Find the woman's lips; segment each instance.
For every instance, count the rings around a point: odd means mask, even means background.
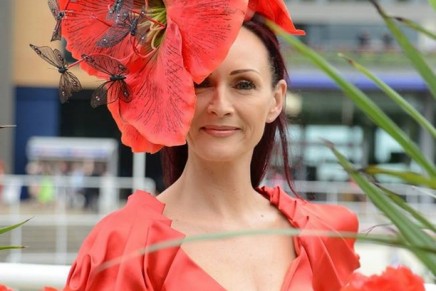
[[[208,134],[217,137],[227,137],[232,135],[239,131],[239,128],[231,126],[217,126],[212,125],[208,126],[205,126],[200,129],[202,130]]]

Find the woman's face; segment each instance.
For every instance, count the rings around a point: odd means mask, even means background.
[[[196,86],[197,101],[195,113],[187,139],[190,155],[196,154],[206,160],[227,161],[247,155],[251,156],[253,150],[262,137],[266,123],[274,121],[281,111],[283,102],[286,92],[286,84],[284,80],[279,81],[278,84],[272,84],[272,71],[268,56],[268,52],[261,40],[250,31],[243,27],[222,64],[207,78],[200,84]]]

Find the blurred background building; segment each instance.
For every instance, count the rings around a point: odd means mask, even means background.
[[[22,175],[35,173],[45,175],[45,171],[52,176],[63,171],[73,178],[77,186],[76,191],[86,191],[79,187],[83,177],[88,178],[94,188],[100,186],[91,178],[105,176],[132,177],[134,170],[134,156],[128,148],[119,143],[120,134],[104,105],[93,110],[89,103],[92,92],[101,82],[87,76],[76,67],[71,70],[79,77],[85,90],[75,94],[67,104],[60,104],[58,96],[58,72],[40,59],[29,46],[29,42],[40,47],[46,45],[64,50],[64,43],[49,41],[55,22],[45,0],[1,0],[0,5],[0,106],[0,124],[17,124],[15,129],[3,129],[0,133],[0,158],[6,174]],[[382,164],[397,168],[414,168],[399,146],[392,139],[376,126],[336,87],[332,81],[291,48],[284,44],[290,76],[290,90],[287,101],[287,110],[290,120],[291,150],[296,179],[300,181],[332,182],[307,191],[307,198],[328,201],[340,200],[342,196],[338,195],[340,185],[349,185],[348,191],[358,191],[347,183],[347,176],[321,141],[321,137],[330,140],[351,160],[359,165]],[[371,69],[388,84],[398,91],[434,124],[435,103],[424,83],[401,53],[373,6],[362,0],[295,0],[287,2],[296,26],[305,30],[308,35],[300,39],[324,55],[347,78],[368,94],[401,127],[417,141],[423,153],[431,160],[435,160],[435,141],[417,126],[367,79],[352,69],[337,53],[341,52],[354,58]],[[379,1],[390,14],[406,17],[436,31],[436,19],[426,0],[383,0]],[[56,263],[69,263],[79,242],[89,228],[99,217],[95,217],[86,223],[64,229],[64,242],[53,243],[52,247],[65,252]],[[424,52],[429,63],[436,69],[436,42],[404,27],[405,32],[419,49]],[[155,183],[151,187],[157,192],[162,190],[160,161],[157,155],[147,155],[144,168],[138,170]],[[77,140],[54,141],[40,137],[82,138],[85,148],[76,145]],[[133,187],[121,182],[119,197],[125,198]],[[29,186],[19,193],[21,199],[32,197]],[[74,203],[95,205],[83,193],[84,200]],[[96,203],[106,210],[114,207],[102,202]],[[56,226],[48,226],[41,221],[41,225],[56,231]],[[94,139],[101,139],[101,146],[95,146]],[[29,237],[41,230],[27,231]],[[69,150],[62,153],[57,152],[61,148]],[[332,197],[328,191],[336,192]],[[22,182],[29,185],[28,179]]]
[[[61,105],[57,96],[58,74],[55,69],[41,61],[29,47],[29,42],[38,46],[48,45],[63,50],[63,43],[48,41],[55,23],[45,0],[26,1],[22,0],[0,2],[3,25],[0,29],[1,43],[0,65],[1,73],[0,124],[17,124],[17,129],[2,132],[0,146],[0,157],[9,173],[24,174],[26,165],[30,161],[25,150],[31,136],[86,137],[119,139],[120,135],[106,108],[92,109],[89,103],[91,92],[98,86],[99,81],[86,76],[73,67],[73,72],[82,80],[85,90],[74,95],[68,103]],[[394,106],[371,82],[348,66],[346,62],[337,56],[338,51],[356,58],[375,72],[386,82],[401,93],[429,119],[433,119],[434,111],[426,86],[404,58],[373,7],[366,1],[351,1],[304,0],[287,2],[296,25],[306,30],[307,36],[300,38],[324,55],[343,72],[344,76],[370,95],[398,124],[418,140],[423,152],[434,160],[435,150],[433,140],[423,132],[419,131],[398,107]],[[319,143],[321,137],[331,140],[347,153],[350,158],[363,164],[374,163],[402,164],[408,161],[393,141],[371,123],[337,88],[330,79],[310,64],[306,59],[285,47],[288,56],[290,77],[289,112],[293,126],[290,131],[294,145],[293,154],[298,163],[307,167],[307,174],[298,174],[299,178],[306,179],[308,174],[313,179],[330,180],[345,179],[330,163],[326,148]],[[425,0],[380,1],[390,14],[405,16],[431,29],[436,27],[434,15]],[[429,62],[436,66],[436,43],[409,29],[404,30],[420,50],[426,52]],[[117,172],[118,176],[132,176],[132,152],[120,144],[118,149],[119,161]],[[156,180],[161,190],[159,159],[157,155],[148,155],[146,175]]]

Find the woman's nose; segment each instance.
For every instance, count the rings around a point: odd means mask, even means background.
[[[212,95],[209,103],[207,109],[208,109],[208,113],[214,114],[220,117],[222,117],[226,115],[232,114],[234,109],[228,93],[224,88],[217,87]]]

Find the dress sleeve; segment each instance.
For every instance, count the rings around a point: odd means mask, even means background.
[[[313,286],[315,290],[339,290],[347,281],[352,272],[360,266],[359,261],[359,257],[354,249],[355,239],[325,235],[317,237],[302,236],[301,241],[307,251],[312,266],[313,274]],[[344,232],[352,232],[357,233],[358,229],[358,220],[356,215],[345,207],[336,205],[311,204],[307,209],[307,216],[309,221],[304,229],[310,229],[337,233]]]
[[[77,257],[72,266],[64,290],[78,290],[82,291],[93,290],[153,290],[144,270],[144,256],[138,251],[145,246],[142,243],[146,236],[147,230],[141,231],[135,228],[134,218],[131,213],[115,213],[110,215],[97,224],[82,244]]]

